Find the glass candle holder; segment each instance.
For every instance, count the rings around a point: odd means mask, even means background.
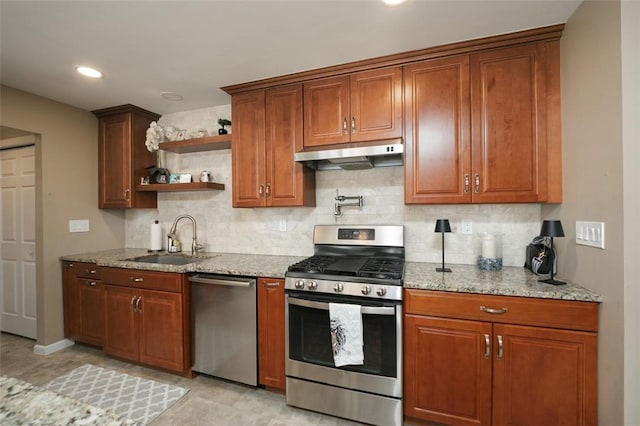
[[[495,271],[501,270],[503,265],[502,252],[502,242],[500,237],[492,234],[485,234],[482,238],[482,250],[477,262],[478,266],[480,270]]]

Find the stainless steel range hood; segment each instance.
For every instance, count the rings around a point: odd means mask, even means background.
[[[403,148],[402,139],[395,139],[357,144],[345,144],[325,146],[297,153],[294,156],[295,161],[304,163],[308,167],[318,170],[329,170],[334,169],[355,170],[368,169],[373,167],[392,166],[401,166],[403,162],[402,158]]]

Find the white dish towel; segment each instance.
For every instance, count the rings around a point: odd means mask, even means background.
[[[363,337],[363,330],[361,310],[361,305],[337,303],[329,303],[329,311],[331,332],[331,336],[334,362],[337,367],[347,365],[364,365]]]

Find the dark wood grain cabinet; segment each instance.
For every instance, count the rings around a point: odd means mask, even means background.
[[[156,154],[149,151],[145,145],[146,131],[152,121],[159,119],[159,115],[132,105],[121,106],[92,111],[99,120],[99,208],[155,208],[157,204],[157,194],[153,192],[140,192],[135,189],[136,185],[140,183],[142,178],[148,175],[147,167],[157,164]]]
[[[402,110],[402,67],[390,67],[356,73],[349,75],[315,80],[304,83],[304,147],[310,147],[387,139],[401,138],[403,129]]]
[[[598,303],[496,296],[453,294],[408,289],[405,294],[404,367],[404,408],[405,416],[448,425],[597,425],[597,335]]]
[[[284,280],[272,278],[258,278],[258,352],[259,384],[278,391],[284,391],[286,387],[285,366],[285,305]]]
[[[232,96],[232,120],[234,124],[232,159],[233,191],[233,207],[315,206],[315,172],[294,161],[294,153],[302,148],[302,85],[299,84],[240,94]]]
[[[104,335],[104,289],[100,277],[100,269],[91,263],[73,262],[63,262],[63,294],[64,316],[64,329],[65,337],[80,342],[102,347]]]
[[[405,66],[405,105],[406,127],[405,202],[409,204],[454,203],[558,202],[562,199],[560,154],[559,67],[558,41],[552,41],[490,50],[474,54],[422,62]]]
[[[104,352],[114,356],[189,375],[191,366],[190,351],[190,332],[188,300],[189,296],[187,275],[183,274],[115,268],[104,268],[105,300],[105,327]]]

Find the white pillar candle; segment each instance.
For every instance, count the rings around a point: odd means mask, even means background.
[[[482,245],[482,257],[487,258],[497,258],[497,243],[495,237],[492,235],[487,235],[483,238]]]

